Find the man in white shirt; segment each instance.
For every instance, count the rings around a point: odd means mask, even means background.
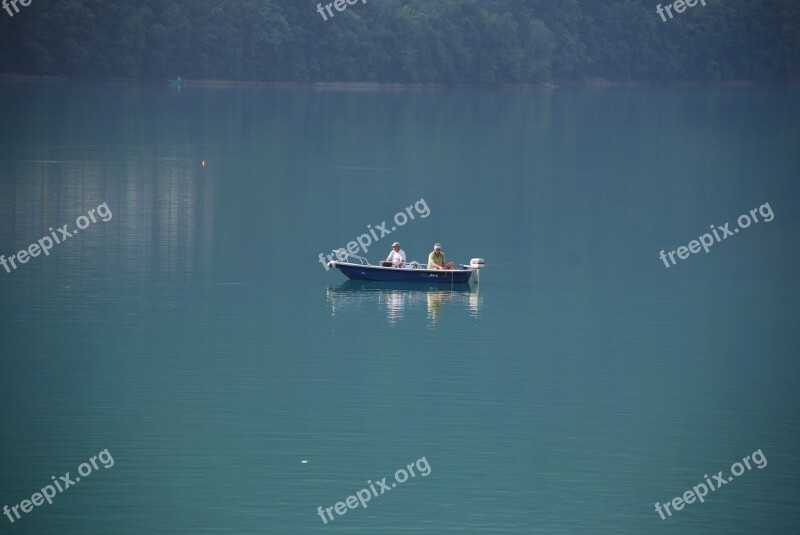
[[[406,256],[405,252],[400,249],[400,245],[398,242],[394,242],[392,246],[392,250],[387,258],[385,262],[389,263],[392,267],[401,268],[403,267],[406,261]]]

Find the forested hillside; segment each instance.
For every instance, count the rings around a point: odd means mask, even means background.
[[[796,80],[800,78],[800,0],[706,0],[664,22],[656,12],[657,0],[370,0],[352,5],[324,21],[314,0],[35,0],[12,16],[0,10],[0,74],[24,74],[81,77],[121,77],[155,79],[170,77],[272,81],[357,81],[459,83],[513,83],[601,77],[611,80],[681,81],[686,80]]]

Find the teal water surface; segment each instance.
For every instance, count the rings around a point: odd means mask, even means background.
[[[114,460],[13,522],[1,516],[2,533],[714,533],[797,533],[800,529],[798,281],[800,94],[783,88],[700,89],[335,91],[113,85],[6,83],[0,86],[0,254],[7,258],[94,209],[96,222],[9,272],[0,266],[0,421],[3,447],[0,505],[14,506],[105,449]],[[351,284],[318,259],[386,222],[388,233],[361,253],[375,264],[397,239],[411,260],[425,261],[433,243],[442,242],[449,261],[487,260],[478,285],[472,289]],[[766,462],[662,520],[653,505],[671,500],[759,449]],[[759,221],[681,261],[678,248],[761,207]],[[334,506],[411,463],[417,475],[341,515]],[[393,216],[409,208],[415,217],[399,226]],[[658,256],[676,250],[669,269]]]

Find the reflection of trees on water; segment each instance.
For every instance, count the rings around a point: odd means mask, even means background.
[[[435,287],[410,287],[396,284],[370,283],[355,281],[348,281],[337,287],[327,289],[327,298],[333,317],[348,309],[355,309],[377,305],[377,309],[386,314],[388,322],[392,325],[425,309],[427,313],[428,325],[434,328],[443,316],[450,314],[463,314],[465,310],[470,316],[478,318],[482,300],[477,287],[458,289]]]

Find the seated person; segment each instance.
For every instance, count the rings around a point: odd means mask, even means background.
[[[444,253],[441,250],[441,244],[435,242],[434,246],[434,250],[430,254],[428,260],[428,269],[434,269],[445,270],[454,269],[454,262],[447,263]]]
[[[398,242],[394,242],[392,246],[392,250],[387,258],[384,262],[381,262],[381,265],[385,267],[391,267],[402,268],[405,264],[406,260],[406,256],[405,252],[400,249],[400,245]]]

